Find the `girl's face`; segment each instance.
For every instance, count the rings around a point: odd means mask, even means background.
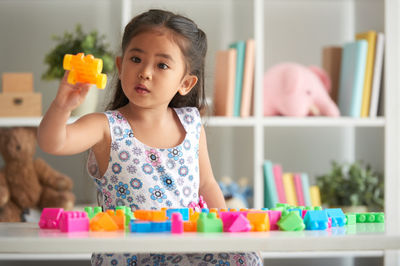
[[[162,106],[166,107],[177,92],[183,95],[189,93],[197,81],[197,77],[186,73],[185,61],[182,53],[179,47],[173,40],[169,32],[164,32],[157,30],[154,30],[141,33],[132,38],[124,53],[123,57],[117,57],[116,62],[123,90],[130,102],[139,107],[148,108],[153,108]]]

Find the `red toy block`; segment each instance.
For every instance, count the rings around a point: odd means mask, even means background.
[[[60,219],[59,226],[61,232],[84,232],[89,231],[89,219],[86,212],[76,211],[67,211],[63,212]]]
[[[61,215],[64,211],[63,208],[44,208],[42,211],[40,219],[38,224],[41,229],[58,229],[59,227],[59,222]]]

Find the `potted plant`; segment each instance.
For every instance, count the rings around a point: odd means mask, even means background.
[[[75,31],[71,32],[66,31],[62,36],[53,36],[52,38],[56,43],[55,47],[46,55],[44,61],[47,66],[47,70],[42,74],[42,79],[47,80],[61,79],[64,75],[63,60],[65,54],[75,54],[82,52],[86,55],[91,54],[95,57],[103,60],[103,68],[102,73],[109,74],[114,71],[114,65],[113,54],[105,40],[106,39],[105,35],[99,35],[96,29],[88,33],[84,32],[81,25],[76,24]],[[95,111],[97,104],[97,89],[92,89],[88,92],[87,98],[83,104],[72,112],[72,115],[82,115],[86,113]]]
[[[371,165],[365,165],[361,162],[355,162],[351,164],[346,163],[340,164],[338,162],[332,161],[332,170],[328,173],[317,177],[317,185],[319,186],[321,193],[321,199],[323,203],[328,205],[331,207],[339,207],[343,208],[359,206],[366,206],[367,210],[372,211],[382,211],[384,206],[384,182],[383,175],[372,170]]]

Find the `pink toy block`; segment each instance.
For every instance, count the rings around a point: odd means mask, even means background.
[[[221,221],[222,219],[223,225],[223,231],[227,233],[230,227],[239,215],[239,213],[237,212],[220,212],[219,214]]]
[[[89,219],[86,212],[76,211],[67,211],[62,213],[60,220],[59,226],[61,232],[82,232],[89,231]]]
[[[183,218],[181,213],[175,212],[176,213],[172,213],[171,222],[171,233],[176,234],[182,234],[184,230],[183,229]]]
[[[275,210],[270,210],[268,211],[267,211],[269,216],[270,226],[270,230],[279,230],[279,226],[277,224],[281,217],[281,211]]]
[[[249,220],[241,214],[239,214],[234,221],[230,226],[227,231],[228,232],[247,232],[251,230],[251,226]]]
[[[41,214],[41,216],[38,224],[41,229],[58,229],[59,227],[59,222],[61,215],[64,211],[63,208],[44,208]]]

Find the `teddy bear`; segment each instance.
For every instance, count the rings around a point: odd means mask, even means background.
[[[331,82],[327,73],[322,69],[316,66],[305,66],[297,63],[285,62],[271,67],[264,75],[264,116],[291,116],[302,117],[312,115],[318,115],[338,117],[340,113],[337,106],[331,98],[329,94],[331,87]]]
[[[0,129],[0,152],[3,158],[4,166],[0,171],[0,222],[18,222],[23,221],[23,214],[26,210],[38,208],[39,210],[43,208],[57,207],[69,210],[73,208],[75,200],[72,190],[73,182],[69,177],[53,169],[42,158],[34,158],[36,147],[36,128],[16,127],[14,128],[6,128]]]

